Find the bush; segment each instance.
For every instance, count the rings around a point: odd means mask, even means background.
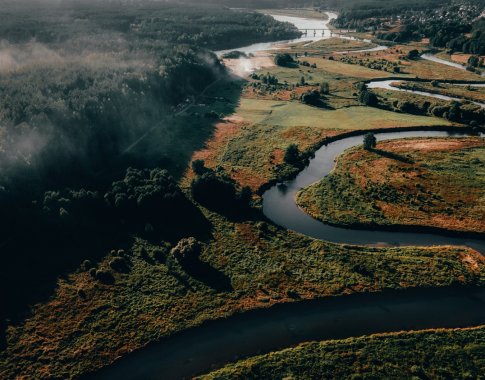
[[[372,92],[368,90],[364,90],[366,91],[362,91],[359,95],[359,101],[364,104],[368,106],[374,106],[378,105],[378,99],[376,95]]]
[[[301,102],[305,104],[316,106],[318,106],[322,105],[322,102],[320,98],[320,94],[318,91],[314,90],[312,91],[308,91],[302,94],[301,97]]]
[[[111,272],[103,270],[97,270],[95,274],[95,278],[102,283],[109,285],[114,283],[115,281],[114,277]]]
[[[84,260],[82,264],[81,263],[81,268],[83,271],[87,271],[91,269],[92,268],[93,268],[92,262],[89,260]]]
[[[239,191],[234,180],[221,171],[217,172],[207,169],[207,171],[193,179],[191,183],[191,192],[194,199],[201,204],[207,207],[226,214],[235,213],[239,213],[246,210],[250,204],[252,193],[249,187],[244,187]]]
[[[114,257],[109,263],[110,268],[118,272],[127,272],[129,268],[128,269],[128,265],[126,261],[123,257]]]
[[[413,60],[414,60],[420,57],[420,54],[418,50],[416,49],[412,49],[414,50],[409,51],[407,55],[407,58]]]
[[[274,61],[276,65],[286,67],[290,67],[295,65],[295,62],[291,55],[287,53],[280,53],[275,55]]]
[[[157,248],[153,251],[153,258],[159,262],[165,262],[167,258],[168,253],[170,250],[170,244],[166,243],[165,244]]]
[[[226,177],[219,176],[215,173],[211,171],[196,177],[191,184],[191,189],[192,195],[196,201],[207,206],[219,208],[221,206],[225,206],[233,201],[236,197],[236,187],[233,181]]]
[[[201,253],[202,247],[201,243],[193,237],[189,237],[180,240],[177,244],[171,251],[172,256],[177,260],[181,266],[185,268],[189,267],[193,267],[199,262],[199,258]]]

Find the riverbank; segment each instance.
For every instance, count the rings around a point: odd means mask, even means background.
[[[454,313],[455,309],[476,311],[474,300],[469,298],[484,282],[484,266],[474,249],[453,246],[383,248],[355,246],[346,230],[344,244],[328,243],[281,228],[270,222],[258,211],[231,218],[196,204],[210,228],[210,236],[200,243],[200,265],[206,270],[195,274],[179,264],[171,250],[177,243],[137,238],[132,245],[116,247],[95,265],[98,270],[113,273],[113,282],[109,284],[97,280],[84,267],[60,280],[57,289],[50,299],[36,306],[21,324],[8,327],[6,352],[0,359],[2,377],[10,378],[21,376],[34,378],[82,376],[114,363],[111,369],[122,377],[144,370],[164,376],[172,371],[191,371],[192,365],[204,361],[204,371],[214,362],[213,352],[240,356],[244,347],[231,316],[246,323],[253,315],[264,315],[263,329],[280,327],[275,321],[280,309],[299,316],[304,308],[322,301],[324,312],[328,311],[328,302],[342,305],[348,294],[363,294],[370,302],[390,290],[407,290],[402,293],[392,293],[391,301],[420,299],[413,322],[420,323],[422,308],[431,307],[430,326],[436,326],[440,316],[469,318],[471,314]],[[355,81],[383,75],[381,71],[322,59],[315,69],[304,66],[295,69],[271,67],[269,73],[278,74],[281,85],[286,79],[293,88],[280,86],[276,91],[260,88],[246,97],[229,97],[221,88],[197,101],[184,116],[189,119],[209,115],[217,125],[214,135],[192,158],[204,158],[207,167],[226,173],[237,180],[238,186],[249,183],[256,189],[273,175],[276,166],[284,161],[284,151],[290,143],[296,142],[301,150],[344,133],[362,134],[364,130],[384,128],[454,125],[441,119],[401,114],[363,106],[353,94]],[[328,108],[310,107],[291,97],[292,92],[317,89],[325,81],[329,82]],[[295,334],[290,327],[288,335],[296,339],[291,343],[278,341],[257,332],[258,341],[249,338],[248,342],[269,344],[268,351],[312,338]],[[207,339],[190,335],[206,323],[214,326],[216,332]],[[386,328],[393,322],[380,304],[371,309],[382,316],[379,328]],[[331,318],[347,334],[366,333],[361,330],[349,330],[349,319],[338,321],[334,314]],[[118,260],[120,249],[128,268],[122,271],[112,271],[112,262]],[[188,170],[181,184],[189,198],[192,172]],[[181,336],[190,337],[178,347],[162,345]],[[433,306],[440,287],[444,295],[443,309]],[[232,337],[231,332],[236,332],[236,342],[229,347],[217,340]],[[351,322],[360,309],[349,308]],[[155,356],[145,356],[144,346],[149,351],[154,347]],[[239,109],[225,116],[219,114],[234,107]],[[216,341],[213,351],[202,345]],[[188,350],[192,347],[195,351],[188,361]],[[463,324],[477,323],[474,316]],[[448,326],[461,325],[454,318]],[[371,312],[368,320],[375,321],[377,316]],[[312,312],[306,315],[313,319],[318,315]],[[123,367],[125,360],[134,367]],[[314,327],[305,320],[303,326]],[[404,315],[399,309],[394,315]],[[453,298],[455,287],[459,293]],[[302,76],[306,84],[300,85]]]
[[[221,369],[200,377],[197,379],[240,379],[281,378],[288,376],[299,378],[350,378],[354,377],[401,378],[423,377],[430,378],[462,378],[463,376],[480,377],[483,369],[485,326],[470,329],[432,330],[384,334],[334,341],[305,343],[298,346],[269,354],[253,357],[227,366]]]
[[[485,225],[483,211],[485,205],[481,204],[481,191],[484,186],[485,173],[481,173],[482,164],[480,158],[485,152],[484,138],[448,138],[444,139],[429,138],[397,140],[378,143],[377,148],[371,151],[364,150],[362,147],[352,148],[339,157],[336,167],[325,179],[303,190],[298,194],[297,201],[310,215],[333,225],[339,225],[351,228],[389,228],[406,230],[441,231],[448,233],[475,235],[485,237]]]

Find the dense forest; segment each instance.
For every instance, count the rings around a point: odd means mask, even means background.
[[[170,171],[175,166],[186,166],[176,154],[178,137],[185,133],[188,141],[201,132],[195,130],[200,122],[181,127],[174,117],[210,85],[226,78],[226,72],[210,49],[237,47],[242,44],[296,37],[300,33],[292,26],[254,12],[233,11],[218,5],[165,3],[146,0],[112,5],[107,1],[71,1],[51,2],[3,1],[0,10],[0,168],[1,248],[0,293],[4,301],[0,318],[13,317],[55,283],[57,276],[76,269],[84,259],[96,260],[115,244],[122,245],[136,233],[151,238],[178,239],[177,230],[195,237],[208,233],[207,225],[198,211],[179,189]],[[154,130],[155,134],[146,140],[142,138]],[[184,228],[179,228],[183,218]]]

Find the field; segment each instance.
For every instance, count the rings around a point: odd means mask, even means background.
[[[336,224],[351,225],[373,225],[390,226],[397,225],[431,227],[447,230],[485,234],[485,206],[483,196],[485,181],[484,161],[485,147],[483,138],[476,138],[432,138],[408,139],[384,142],[380,142],[375,150],[367,151],[360,147],[351,149],[339,158],[336,169],[326,178],[301,192],[298,197],[298,203],[316,218]]]
[[[377,292],[385,289],[424,288],[457,285],[477,285],[485,283],[485,264],[482,258],[472,250],[460,248],[400,248],[390,249],[364,248],[335,245],[307,238],[257,220],[234,222],[204,210],[213,227],[212,238],[204,244],[201,259],[208,267],[206,274],[193,275],[186,272],[170,254],[166,244],[154,244],[138,239],[132,247],[112,247],[126,250],[121,254],[128,263],[128,269],[121,272],[113,272],[115,280],[111,285],[95,280],[84,268],[59,281],[58,288],[50,300],[35,307],[31,315],[21,325],[8,327],[7,347],[0,356],[0,378],[13,378],[20,375],[27,378],[66,378],[82,374],[108,364],[120,356],[165,336],[212,319],[221,318],[250,309],[263,308],[279,303],[361,292]],[[109,264],[119,253],[113,252],[94,265],[99,269],[110,269]]]
[[[472,85],[468,86],[454,85],[443,83],[435,84],[433,87],[433,84],[429,82],[400,82],[399,87],[406,89],[429,92],[457,98],[469,100],[478,102],[485,103],[485,87],[475,87]]]
[[[259,190],[270,182],[300,169],[284,162],[285,151],[290,144],[296,144],[300,152],[308,154],[328,138],[352,131],[370,131],[385,128],[427,127],[435,129],[464,125],[447,119],[396,111],[390,105],[396,92],[374,91],[379,96],[380,108],[365,106],[359,98],[357,82],[398,75],[392,72],[341,61],[346,55],[328,59],[336,51],[370,46],[363,43],[330,40],[310,45],[307,57],[301,45],[290,47],[289,53],[302,53],[298,67],[274,66],[272,52],[251,60],[267,67],[256,72],[256,77],[236,78],[228,83],[217,76],[209,87],[196,89],[184,76],[190,69],[173,70],[179,75],[171,84],[173,88],[192,90],[169,105],[164,126],[148,124],[132,144],[121,150],[122,164],[144,167],[164,166],[176,178],[177,183],[158,177],[155,169],[148,174],[161,182],[138,183],[133,176],[126,179],[100,174],[109,189],[99,188],[101,204],[106,205],[104,194],[114,193],[115,202],[109,210],[116,218],[106,218],[113,230],[124,234],[123,239],[111,240],[102,236],[103,248],[95,247],[93,233],[80,233],[87,246],[72,247],[75,243],[60,245],[62,233],[52,238],[52,252],[69,255],[72,266],[56,272],[60,277],[52,276],[50,286],[27,312],[6,323],[5,345],[0,334],[0,378],[70,378],[80,376],[110,364],[120,357],[177,332],[237,313],[284,303],[384,290],[457,286],[483,286],[485,282],[485,260],[476,251],[463,247],[425,247],[381,248],[340,245],[312,239],[273,225],[261,214]],[[413,155],[415,169],[405,173],[421,186],[409,188],[423,195],[427,177],[437,180],[432,189],[438,195],[443,188],[451,194],[442,194],[444,204],[439,210],[453,208],[450,219],[467,231],[480,216],[480,209],[471,206],[483,184],[472,179],[483,163],[483,151],[478,139],[469,139],[471,145],[465,153],[439,163],[439,151],[429,152],[444,169],[436,175]],[[204,160],[206,173],[234,178],[237,191],[246,185],[252,189],[252,208],[235,216],[228,210],[214,211],[196,202],[190,184],[196,175],[189,164],[198,159]],[[397,63],[409,47],[401,46],[395,51],[358,55],[374,61],[386,57],[405,68],[403,78],[418,75],[443,78],[477,79],[477,75],[420,60]],[[134,219],[140,203],[147,208],[171,199],[185,200],[204,223],[204,231],[200,232],[186,209],[156,212],[155,223],[144,215]],[[82,211],[74,215],[76,201],[48,191],[35,205],[44,212],[52,198],[58,199],[49,222],[71,217],[64,207],[73,209],[73,219],[90,207],[77,207]],[[19,282],[30,288],[45,273],[31,261],[21,260],[20,268],[9,272],[12,279],[4,289],[8,294]],[[180,233],[197,237],[200,256],[195,267],[184,266],[178,247]],[[301,95],[318,89],[327,82],[329,93],[321,93],[320,107],[302,103]],[[226,33],[236,41],[248,37],[222,26],[223,32],[217,34],[225,47]],[[36,248],[28,251],[47,267],[52,265]],[[378,346],[390,355],[396,350],[391,339]],[[445,183],[444,174],[460,172],[454,183]],[[177,218],[187,224],[171,236]],[[263,85],[262,78],[277,77],[278,84]],[[456,202],[463,197],[463,183],[470,193],[462,204]],[[394,161],[384,167],[390,170],[406,164]],[[86,224],[98,226],[98,219],[87,216]],[[118,201],[127,208],[136,203],[132,210],[116,209]],[[174,53],[165,60],[176,62],[181,58]],[[414,144],[402,154],[414,155]],[[379,338],[354,339],[359,344]],[[474,374],[474,361],[468,361],[470,374]],[[276,34],[291,33],[283,25]],[[395,344],[415,344],[413,339]],[[331,360],[343,357],[339,350]],[[129,81],[143,93],[145,88]],[[21,214],[27,226],[31,219]],[[156,31],[147,21],[148,32]],[[305,10],[301,15],[312,15],[313,11]],[[189,68],[199,67],[196,59]],[[33,303],[22,300],[24,308]],[[357,371],[354,366],[340,370]],[[465,160],[476,162],[465,167]],[[15,254],[16,241],[10,244]],[[77,223],[68,225],[77,231]],[[353,339],[341,344],[355,344]],[[23,265],[31,270],[25,274]]]
[[[290,44],[291,51],[297,53],[302,54],[306,53],[311,55],[315,55],[328,54],[336,52],[346,52],[355,50],[366,49],[372,48],[378,46],[375,44],[362,41],[345,39],[335,37],[333,38],[325,39],[318,41],[310,43],[305,42],[296,44]]]
[[[424,126],[423,127],[449,126],[455,124],[441,118],[391,112],[378,108],[362,106],[355,96],[356,89],[354,83],[363,80],[386,76],[390,74],[355,65],[345,64],[327,59],[307,57],[308,61],[316,64],[317,68],[289,68],[276,66],[260,70],[257,74],[275,76],[282,85],[275,88],[265,90],[258,87],[253,87],[254,81],[248,83],[233,114],[229,115],[216,126],[216,131],[204,148],[194,154],[193,159],[203,159],[210,168],[221,167],[242,185],[250,186],[254,191],[280,175],[278,166],[283,162],[284,151],[289,144],[296,143],[302,152],[311,148],[326,138],[353,130],[366,130],[382,128]],[[323,81],[329,84],[330,94],[325,97],[325,105],[321,108],[304,105],[299,99],[302,93],[317,88]],[[298,84],[304,76],[306,84],[302,87]]]
[[[198,379],[247,379],[270,378],[317,378],[321,379],[342,378],[392,378],[396,379],[415,378],[479,378],[483,374],[485,349],[485,327],[481,326],[473,329],[435,330],[367,336],[342,340],[306,343],[293,348],[247,359],[200,377]]]
[[[355,65],[362,65],[367,66],[372,64],[377,65],[382,65],[385,67],[389,64],[397,64],[400,68],[400,73],[414,77],[439,80],[445,78],[457,80],[481,80],[480,75],[456,68],[423,59],[411,60],[406,58],[407,53],[414,49],[422,51],[426,47],[418,44],[410,44],[406,45],[396,45],[386,50],[374,52],[353,53],[346,55],[332,55],[335,59]]]

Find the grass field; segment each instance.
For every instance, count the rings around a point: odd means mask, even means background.
[[[485,88],[481,87],[454,85],[444,83],[440,83],[434,86],[429,82],[401,82],[399,87],[407,89],[418,91],[422,91],[439,94],[447,96],[460,98],[478,102],[485,103]]]
[[[257,379],[261,378],[310,379],[332,379],[336,378],[359,379],[391,378],[396,379],[438,379],[457,378],[468,379],[479,378],[483,375],[485,350],[485,326],[470,329],[436,330],[377,335],[333,341],[306,343],[293,348],[247,359],[200,377],[198,379]]]
[[[204,159],[209,167],[223,166],[229,174],[243,185],[251,186],[255,190],[276,176],[276,166],[282,163],[284,151],[289,144],[296,143],[301,150],[305,150],[320,142],[326,137],[333,136],[353,130],[367,130],[379,128],[400,127],[450,125],[450,123],[438,118],[401,114],[369,107],[358,106],[327,110],[308,106],[296,101],[292,102],[242,98],[234,116],[217,126],[217,131],[204,150],[195,153],[194,159]]]
[[[350,225],[354,224],[367,225],[399,225],[433,227],[449,230],[465,232],[485,233],[485,201],[482,190],[485,186],[485,172],[484,168],[485,146],[484,138],[427,138],[398,140],[378,143],[376,150],[368,152],[361,147],[351,149],[340,157],[336,168],[331,174],[321,181],[300,192],[297,202],[316,218],[336,224]]]
[[[364,248],[336,245],[314,240],[258,221],[233,222],[204,210],[213,226],[212,238],[205,243],[201,259],[213,268],[210,277],[195,277],[184,271],[168,252],[166,247],[138,240],[132,248],[125,247],[129,270],[121,273],[114,272],[115,283],[109,286],[93,279],[87,271],[81,270],[62,279],[52,299],[35,307],[31,315],[21,325],[8,327],[7,348],[0,355],[0,378],[68,378],[108,364],[120,356],[165,336],[209,320],[223,317],[246,310],[269,307],[273,304],[360,292],[376,292],[386,289],[400,289],[410,287],[437,287],[453,285],[483,285],[485,278],[485,265],[474,251],[458,248],[400,248],[390,249]],[[96,264],[97,268],[108,268],[114,254],[109,254],[101,262]],[[219,277],[226,280],[213,281]]]
[[[114,272],[115,284],[108,285],[95,280],[84,268],[65,276],[50,299],[35,306],[22,322],[12,323],[7,332],[7,347],[0,355],[0,378],[70,378],[111,363],[117,358],[163,337],[210,320],[257,308],[266,308],[274,304],[361,292],[378,292],[385,289],[424,288],[454,285],[483,286],[485,279],[485,262],[473,250],[455,247],[382,249],[344,246],[314,240],[263,222],[258,210],[251,218],[235,221],[201,208],[211,225],[212,236],[204,241],[201,259],[209,268],[210,276],[190,275],[173,258],[165,243],[135,239],[133,245],[112,249],[124,248],[129,269],[125,272]],[[276,75],[281,83],[298,84],[303,76],[307,84],[302,87],[259,93],[247,86],[241,95],[241,81],[231,86],[214,86],[172,121],[181,142],[169,159],[179,163],[173,167],[176,174],[186,171],[180,182],[187,192],[192,174],[186,165],[191,151],[197,150],[192,159],[202,158],[209,168],[221,167],[241,185],[249,185],[255,190],[278,176],[277,167],[283,162],[284,150],[293,142],[303,151],[310,149],[327,137],[354,130],[371,130],[375,128],[452,125],[443,119],[398,113],[362,106],[356,100],[354,82],[392,75],[386,72],[316,57],[307,57],[316,67],[285,68],[273,67],[263,71]],[[297,97],[304,91],[317,88],[324,80],[330,84],[330,95],[326,96],[326,108],[317,108],[301,104]],[[108,253],[95,267],[106,270],[117,253]],[[435,75],[455,75],[455,72],[439,71]],[[425,73],[420,61],[415,71]],[[458,75],[473,75],[460,71]]]
[[[324,39],[310,43],[304,42],[288,45],[292,53],[297,53],[300,55],[306,53],[311,56],[316,55],[329,54],[337,52],[344,52],[372,48],[377,46],[376,44],[357,40],[351,40],[334,37],[332,38]],[[305,60],[304,56],[300,59]]]
[[[386,50],[374,52],[355,53],[344,56],[334,55],[335,60],[348,60],[352,61],[352,65],[359,66],[361,62],[364,66],[370,63],[378,63],[383,62],[397,63],[401,68],[401,74],[405,74],[409,76],[430,79],[436,79],[438,80],[447,78],[457,80],[481,80],[480,75],[456,68],[423,59],[413,60],[407,60],[406,56],[409,51],[415,49],[422,50],[425,48],[421,45],[417,45],[410,44],[406,45],[396,45]],[[382,70],[373,70],[378,72]]]

